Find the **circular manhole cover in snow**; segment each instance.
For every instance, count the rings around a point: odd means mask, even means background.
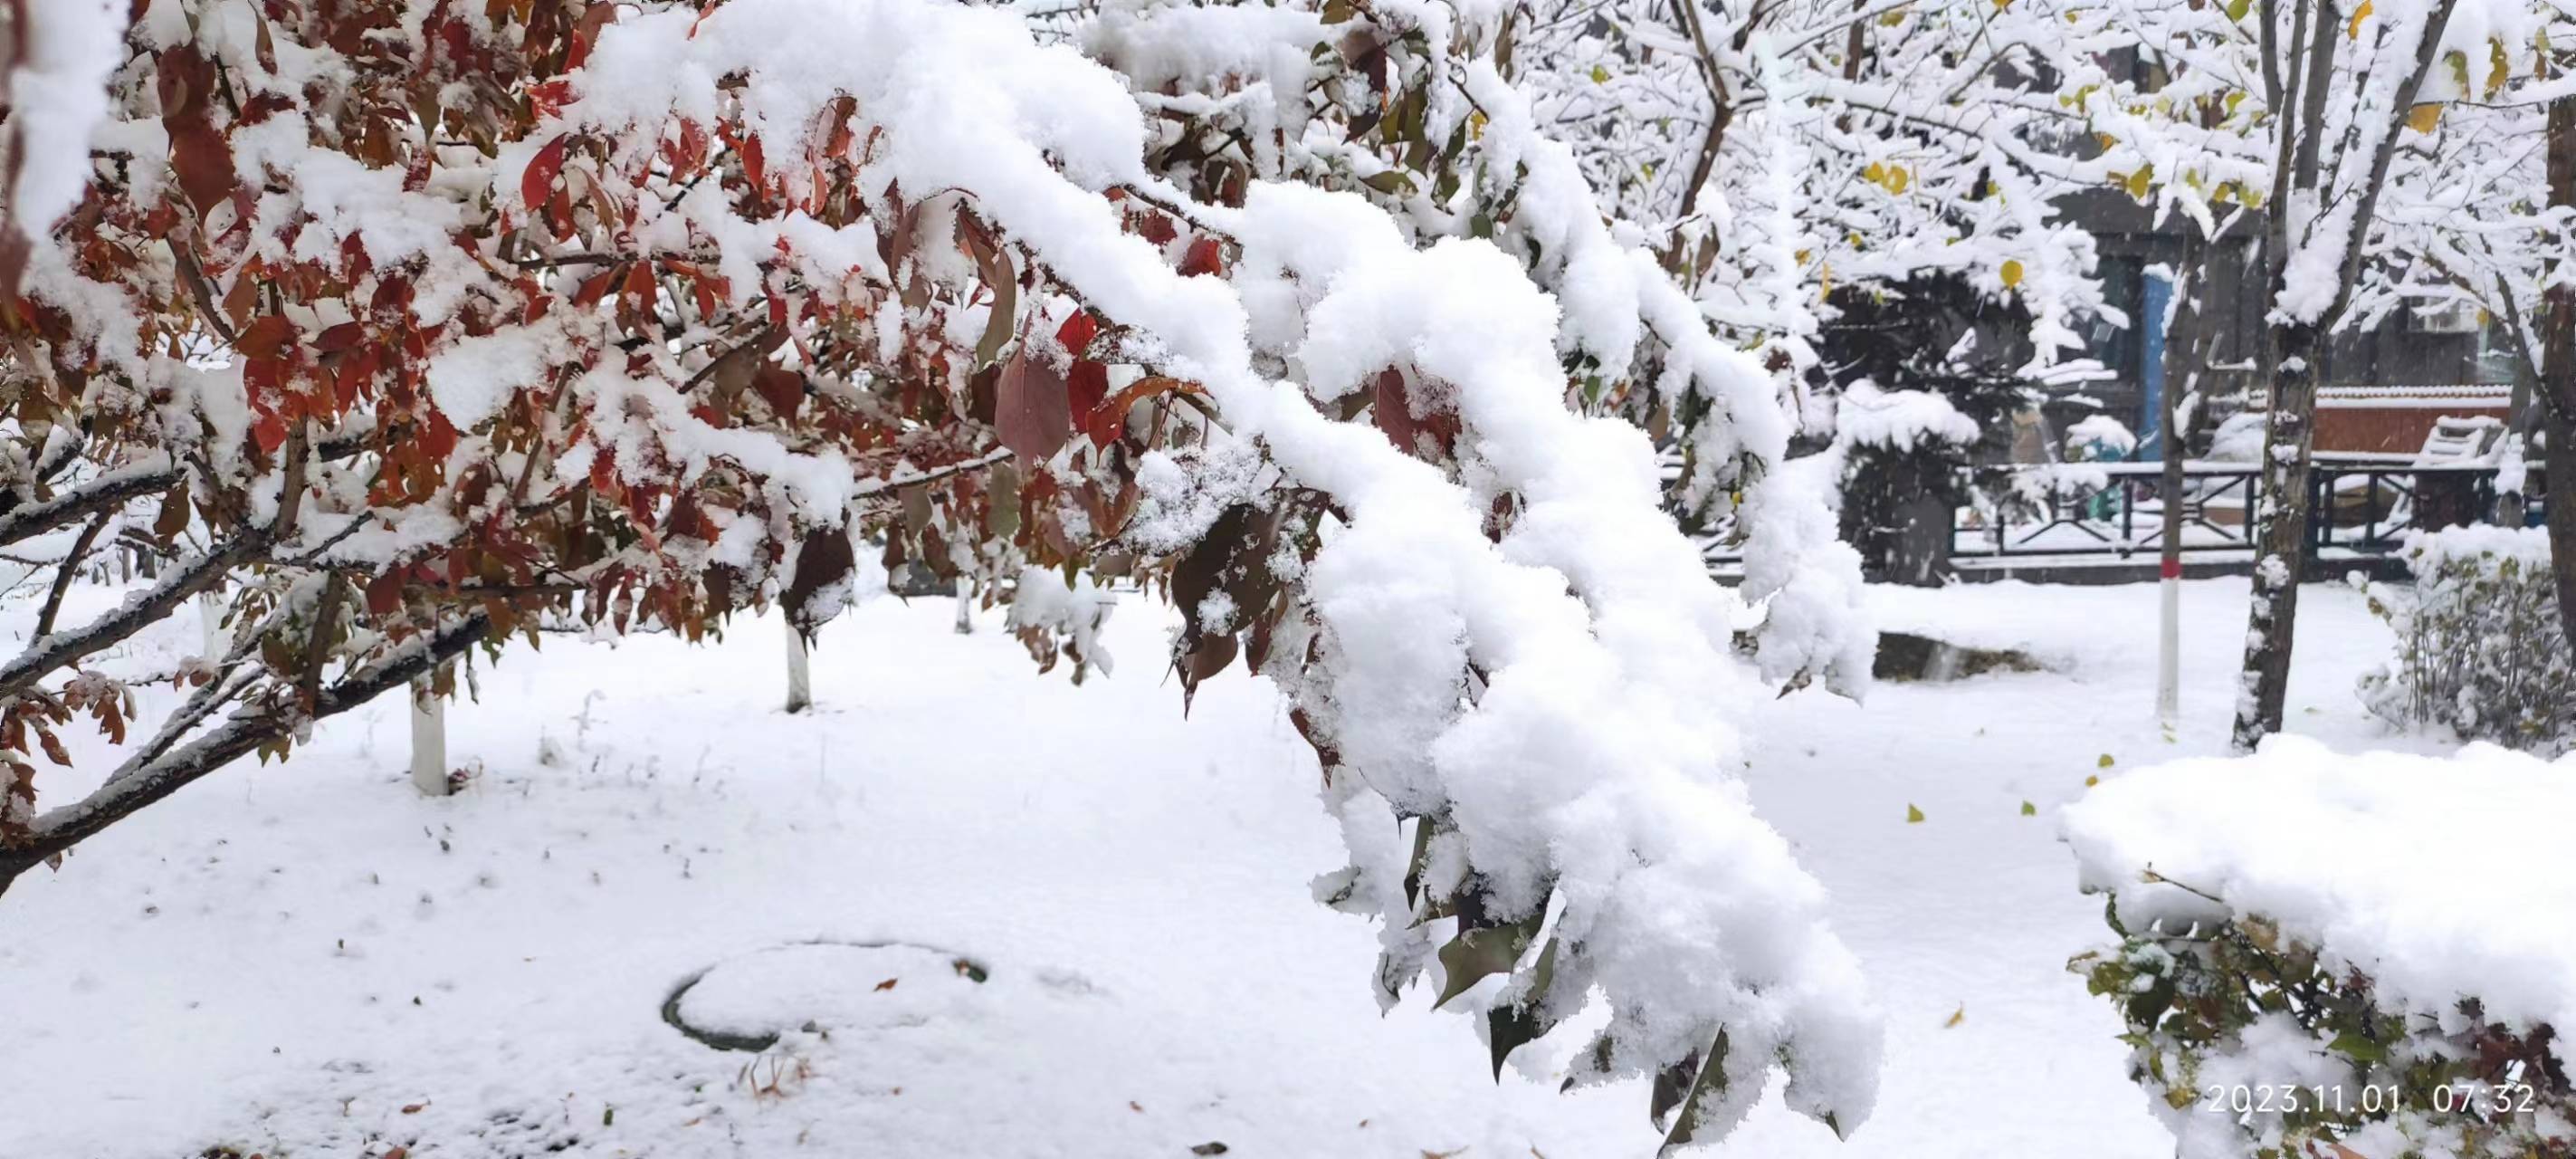
[[[951,951],[909,943],[808,943],[772,947],[728,959],[680,983],[663,1004],[663,1019],[693,1039],[720,1049],[762,1052],[791,1030],[834,1033],[918,1026],[962,1012],[987,976],[982,964]]]

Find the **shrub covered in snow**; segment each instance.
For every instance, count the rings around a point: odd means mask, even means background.
[[[2112,895],[2105,915],[2120,942],[2072,961],[2092,992],[2117,1002],[2127,1023],[2132,1075],[2178,1138],[2182,1159],[2233,1159],[2565,1156],[2576,1152],[2576,1099],[2567,1068],[2576,1051],[2556,1029],[2576,1022],[2576,845],[2565,838],[2576,809],[2576,757],[2553,762],[2477,744],[2450,759],[2381,753],[2345,757],[2301,737],[2274,736],[2249,758],[2190,760],[2135,772],[2103,786],[2063,814],[2085,889]]]
[[[2559,622],[2546,530],[2465,525],[2413,536],[2403,554],[2415,576],[2412,588],[2373,583],[2367,587],[2372,608],[2397,634],[2398,651],[2388,664],[2360,679],[2359,694],[2373,713],[2404,726],[2444,725],[2466,738],[2552,753],[2576,744],[2576,660]]]

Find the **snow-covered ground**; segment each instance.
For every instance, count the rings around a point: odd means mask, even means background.
[[[1342,864],[1340,841],[1316,801],[1317,768],[1265,685],[1234,672],[1201,689],[1189,719],[1155,667],[1170,614],[1131,595],[1106,632],[1119,674],[1078,687],[1035,670],[993,615],[959,638],[947,602],[875,602],[826,630],[814,660],[817,712],[783,715],[779,624],[740,620],[726,642],[693,649],[666,638],[517,647],[451,715],[450,758],[483,770],[461,797],[423,800],[404,783],[408,710],[389,701],[329,724],[287,764],[227,769],[0,895],[0,1157],[178,1158],[218,1144],[273,1156],[776,1155],[989,1156],[1271,1156],[1646,1156],[1656,1145],[1638,1084],[1560,1096],[1552,1072],[1574,1044],[1526,1048],[1497,1085],[1471,1025],[1416,994],[1383,1018],[1369,995],[1373,931],[1314,903],[1306,879]],[[1879,1111],[1849,1142],[1769,1104],[1716,1153],[1774,1157],[2168,1156],[2172,1145],[2124,1074],[2116,1015],[2062,965],[2104,937],[2100,899],[2081,896],[2053,815],[2101,767],[2221,751],[2247,587],[2218,579],[2186,585],[2185,726],[2169,743],[2152,718],[2154,588],[1997,585],[1871,594],[1886,627],[2032,650],[2052,671],[1878,688],[1864,708],[1813,691],[1722,711],[1750,717],[1754,802],[1832,891],[1835,927],[1863,958],[1890,1021]],[[2430,738],[2386,737],[2350,689],[2390,640],[2348,589],[2305,593],[2291,726],[2340,748],[2446,749]],[[759,1055],[702,1046],[662,1021],[673,988],[704,972],[682,1012],[776,1044]],[[57,804],[85,786],[76,772],[39,780]],[[192,626],[136,646],[182,651]]]

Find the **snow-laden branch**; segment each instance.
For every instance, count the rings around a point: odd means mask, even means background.
[[[293,732],[307,722],[333,717],[399,688],[480,642],[492,630],[489,618],[479,611],[414,639],[373,664],[319,690],[307,711],[264,701],[246,704],[205,736],[165,752],[158,745],[114,772],[104,784],[78,802],[45,812],[35,819],[27,838],[0,849],[0,893],[28,868],[57,857],[79,842],[227,764]],[[204,700],[207,709],[236,697],[243,689],[225,683],[226,692]]]
[[[745,117],[773,157],[792,155],[835,99],[850,94],[876,148],[867,179],[882,188],[961,191],[998,235],[1032,254],[1102,316],[1151,338],[1160,370],[1202,383],[1235,447],[1257,446],[1292,483],[1325,494],[1346,516],[1299,580],[1323,664],[1291,691],[1339,756],[1333,799],[1352,837],[1356,894],[1389,919],[1390,947],[1410,939],[1401,852],[1362,829],[1387,826],[1383,806],[1448,825],[1434,862],[1445,890],[1473,877],[1497,921],[1548,920],[1551,1022],[1597,992],[1612,1016],[1595,1065],[1608,1074],[1674,1069],[1703,1087],[1682,1118],[1712,1137],[1749,1110],[1773,1064],[1786,1066],[1792,1106],[1850,1129],[1868,1114],[1880,1035],[1853,958],[1823,927],[1821,891],[1725,776],[1735,734],[1710,704],[1765,695],[1731,655],[1735,605],[1663,512],[1651,448],[1633,427],[1568,412],[1555,345],[1560,306],[1530,284],[1519,262],[1484,242],[1451,239],[1417,250],[1382,212],[1356,196],[1253,181],[1240,208],[1190,207],[1241,244],[1230,277],[1182,276],[1100,193],[1130,186],[1184,199],[1143,167],[1144,123],[1122,80],[1064,49],[1040,47],[1010,15],[901,0],[741,0],[710,12],[650,12],[608,29],[562,118],[504,156],[504,187],[542,143],[567,133],[624,136],[721,101],[716,78],[745,72],[760,93]],[[1316,409],[1395,363],[1451,390],[1478,463],[1523,506],[1498,543],[1469,492],[1368,425],[1335,420]],[[1564,324],[1603,350],[1638,340],[1637,267],[1603,253],[1596,268],[1618,279],[1627,317],[1578,309]],[[1578,183],[1522,193],[1523,212],[1556,228],[1594,211]],[[1730,408],[1737,420],[1780,434],[1767,395]],[[1294,377],[1276,380],[1254,366],[1275,355]],[[1656,320],[1704,338],[1697,316]]]

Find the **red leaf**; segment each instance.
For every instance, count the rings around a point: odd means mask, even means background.
[[[540,148],[523,175],[521,192],[523,203],[533,211],[546,204],[564,160],[569,134],[558,136]]]
[[[1084,421],[1085,429],[1089,430],[1089,419],[1105,400],[1108,392],[1107,366],[1096,361],[1078,360],[1074,364],[1068,380],[1068,396],[1071,413]]]
[[[765,158],[760,138],[755,135],[746,134],[741,140],[737,148],[742,160],[746,178],[755,190],[765,189]]]
[[[201,113],[164,122],[169,137],[170,159],[182,192],[201,215],[231,196],[238,184],[233,155],[226,138]]]
[[[1078,310],[1064,321],[1055,336],[1068,353],[1078,359],[1082,357],[1097,333],[1097,323],[1087,312]]]
[[[1416,451],[1416,436],[1422,427],[1411,411],[1404,378],[1400,370],[1390,367],[1379,374],[1375,380],[1371,410],[1374,422],[1399,450],[1409,455]]]
[[[620,277],[622,271],[615,267],[606,270],[587,279],[578,287],[573,298],[573,304],[577,307],[589,307],[601,300]]]
[[[1030,360],[1025,346],[1004,364],[996,389],[995,422],[1004,445],[1022,459],[1033,462],[1047,458],[1063,445],[1071,433],[1072,421],[1066,380],[1051,366]]]
[[[272,360],[282,356],[295,337],[295,331],[288,319],[280,315],[266,315],[254,320],[240,332],[234,348],[247,360]]]
[[[580,67],[586,59],[595,43],[601,28],[615,18],[617,4],[594,1],[576,26],[564,66],[567,70]]]
[[[401,608],[402,579],[401,570],[388,570],[370,581],[365,588],[365,602],[370,615],[387,616]]]
[[[431,410],[423,429],[415,439],[416,444],[427,457],[433,460],[443,460],[453,451],[458,441],[458,433],[442,411]]]
[[[1221,276],[1223,272],[1221,248],[1214,238],[1200,237],[1192,241],[1179,271],[1186,277],[1204,274]]]
[[[557,78],[538,83],[529,88],[528,93],[534,113],[540,118],[552,116],[574,99],[573,85],[569,79]]]
[[[590,484],[594,490],[602,495],[613,495],[622,490],[615,462],[614,451],[605,447],[598,447],[594,455],[590,470]]]
[[[273,412],[262,412],[250,429],[255,442],[263,455],[275,453],[285,440],[286,430],[282,418]]]
[[[1371,408],[1373,421],[1404,454],[1437,459],[1452,453],[1460,431],[1460,420],[1455,412],[1444,408],[1419,417],[1414,412],[1406,379],[1399,369],[1390,367],[1379,374],[1375,381]],[[1421,444],[1426,435],[1432,444],[1427,452]]]
[[[779,417],[791,422],[796,418],[805,394],[805,380],[799,372],[769,365],[761,369],[753,380],[753,386]]]
[[[1137,233],[1153,244],[1160,245],[1168,244],[1178,236],[1173,222],[1168,216],[1158,211],[1150,211],[1142,216],[1137,228]]]
[[[325,353],[333,353],[347,349],[355,345],[363,338],[364,330],[358,322],[348,322],[339,324],[326,329],[315,340],[316,348]]]

